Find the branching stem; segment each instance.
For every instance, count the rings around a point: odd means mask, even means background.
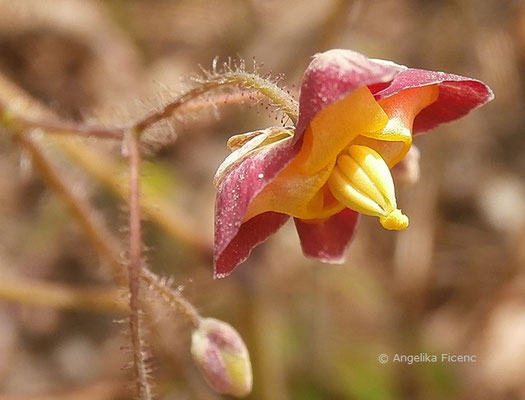
[[[37,119],[21,115],[12,111],[4,104],[0,103],[0,109],[3,125],[11,125],[19,131],[30,129],[39,128],[50,134],[65,134],[104,139],[122,140],[127,131],[132,130],[140,136],[142,132],[156,123],[171,116],[181,107],[193,99],[219,87],[232,86],[237,86],[243,89],[256,91],[269,99],[273,105],[286,114],[295,125],[298,118],[298,102],[288,93],[271,80],[243,70],[231,70],[223,73],[214,74],[201,81],[199,85],[179,96],[159,110],[154,112],[134,123],[131,127],[117,127],[113,128],[66,122],[57,118],[53,119],[41,118]]]
[[[140,280],[144,280],[171,305],[177,307],[196,327],[200,324],[201,317],[194,307],[162,280],[142,266],[142,248],[140,186],[140,137],[142,132],[159,121],[170,116],[189,101],[213,89],[224,86],[233,85],[256,91],[269,98],[272,103],[288,115],[295,124],[298,117],[298,104],[290,95],[270,80],[242,70],[229,70],[224,73],[210,75],[195,88],[180,96],[157,112],[153,113],[133,124],[131,128],[108,128],[66,123],[58,119],[47,119],[46,115],[53,115],[48,112],[39,110],[38,115],[41,119],[35,119],[15,113],[8,107],[5,101],[0,101],[0,124],[13,133],[12,139],[28,150],[43,177],[65,201],[98,252],[111,264],[114,281],[121,283],[123,279],[118,246],[89,204],[74,194],[67,183],[49,160],[36,141],[26,134],[32,129],[41,129],[46,132],[56,134],[73,134],[86,137],[94,137],[106,139],[123,139],[127,145],[129,165],[129,226],[130,230],[128,274],[129,295],[130,329],[133,354],[133,369],[135,376],[138,398],[142,400],[150,400],[152,396],[147,374],[146,355],[144,349],[141,319]],[[2,78],[0,83],[8,85],[9,93],[22,92]],[[72,300],[58,297],[53,300],[61,304]],[[38,109],[38,105],[29,98],[29,104]]]

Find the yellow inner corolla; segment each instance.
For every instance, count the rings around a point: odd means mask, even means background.
[[[437,99],[439,91],[437,85],[406,89],[386,99],[377,102],[367,87],[362,87],[339,101],[323,109],[310,123],[304,134],[301,150],[288,166],[254,198],[247,211],[245,221],[264,212],[271,211],[283,213],[306,220],[327,218],[347,207],[361,213],[379,217],[381,224],[388,229],[402,229],[408,227],[408,218],[398,209],[390,169],[404,157],[411,145],[413,120],[418,113]]]

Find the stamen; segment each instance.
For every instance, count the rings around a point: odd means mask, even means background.
[[[409,225],[408,217],[397,208],[394,185],[390,171],[386,163],[378,153],[370,147],[359,145],[352,145],[343,153],[338,156],[337,162],[328,180],[328,185],[334,197],[346,207],[367,215],[377,216],[384,228],[391,230],[399,230],[404,229]]]
[[[383,227],[389,230],[401,230],[406,228],[409,224],[409,220],[407,216],[403,214],[399,209],[396,209],[386,216],[380,216],[380,222]]]

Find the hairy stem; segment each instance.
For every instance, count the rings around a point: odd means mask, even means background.
[[[225,84],[236,85],[246,88],[255,90],[267,97],[271,101],[273,105],[277,107],[288,116],[295,126],[297,124],[299,109],[299,104],[292,96],[278,85],[267,78],[262,77],[257,74],[244,71],[229,71],[225,73],[217,75],[214,79],[224,82]]]
[[[47,132],[57,134],[75,134],[79,136],[126,140],[129,163],[129,187],[128,191],[130,236],[129,243],[128,281],[129,291],[129,322],[133,355],[133,369],[135,377],[137,395],[140,400],[150,400],[152,397],[149,383],[143,339],[141,313],[140,280],[147,282],[169,305],[174,306],[195,326],[199,325],[201,317],[193,306],[161,279],[142,266],[141,208],[140,195],[140,135],[147,128],[159,121],[170,116],[187,102],[215,88],[231,85],[256,91],[269,98],[272,104],[280,108],[296,124],[298,116],[298,104],[290,95],[270,80],[241,70],[227,72],[210,76],[197,87],[179,97],[163,108],[132,125],[131,129],[121,128],[109,129],[78,124],[65,123],[30,99],[24,112],[13,113],[6,105],[5,96],[0,94],[0,124],[13,133],[12,139],[29,151],[35,164],[45,180],[64,200],[97,250],[111,264],[113,277],[119,283],[123,281],[122,268],[120,261],[119,247],[87,202],[75,195],[66,181],[49,160],[38,144],[38,140],[27,135],[31,129],[41,129]],[[71,291],[57,289],[54,298],[49,287],[36,287],[34,294],[25,285],[13,285],[14,291],[3,291],[13,299],[25,298],[38,293],[50,304],[67,307],[77,305],[89,307],[107,307],[108,299],[97,293],[82,291],[82,296],[76,298]],[[40,120],[22,116],[33,111]],[[18,89],[8,85],[11,92],[17,93]],[[0,78],[0,87],[6,83]],[[52,142],[60,144],[61,140]]]
[[[173,290],[165,281],[147,269],[143,268],[142,270],[141,277],[143,281],[150,285],[150,287],[160,294],[166,303],[173,307],[176,307],[178,311],[184,315],[192,324],[196,328],[200,323],[201,317],[196,308],[177,291]]]
[[[256,74],[243,71],[229,71],[224,73],[213,75],[199,85],[180,96],[158,111],[152,113],[134,124],[133,127],[139,135],[147,128],[160,121],[171,116],[183,105],[189,101],[215,88],[232,85],[239,86],[243,88],[257,91],[269,98],[272,103],[283,111],[292,121],[295,124],[298,118],[298,103],[293,97],[275,83]]]
[[[87,136],[116,137],[124,131],[118,128],[114,129],[95,128],[58,122],[44,122],[54,120],[55,116],[6,79],[0,75],[0,85],[5,95],[0,94],[0,124],[13,133],[12,139],[30,153],[33,163],[49,186],[56,191],[66,204],[99,255],[110,267],[114,280],[121,286],[124,282],[120,258],[121,250],[120,246],[91,205],[72,190],[72,185],[62,176],[36,142],[23,133],[24,129],[35,128],[48,129],[57,133],[72,130]],[[214,88],[229,85],[239,85],[246,88],[257,90],[264,95],[269,94],[270,99],[287,113],[293,121],[297,116],[297,103],[290,95],[270,81],[251,73],[230,71],[224,74],[210,77],[207,83],[182,95],[159,112],[151,115],[135,124],[141,130],[165,117],[169,116],[188,101]],[[141,268],[140,277],[155,292],[161,296],[169,305],[174,306],[197,327],[201,317],[192,304],[185,300],[181,294],[166,284],[164,280],[145,268]],[[156,202],[146,206],[144,210],[161,225],[176,236],[186,236],[193,245],[205,253],[209,251],[208,245],[193,237],[187,229],[180,230],[177,216],[165,211],[170,209]],[[103,158],[92,156],[91,152],[68,140],[56,141],[61,150],[65,150],[76,159],[89,156],[87,161],[80,163],[94,167],[88,171],[104,181],[104,177],[114,177],[107,171],[115,171],[115,164],[104,164]],[[7,105],[7,98],[17,98],[23,100],[23,106],[13,113]],[[124,197],[129,198],[128,190],[123,190],[120,181],[113,180],[107,184]],[[18,115],[23,108],[41,118],[38,121]],[[97,130],[115,133],[97,135]],[[95,169],[94,165],[102,165],[103,169]]]
[[[142,266],[141,210],[140,209],[140,146],[138,137],[133,130],[127,134],[126,140],[129,162],[129,231],[130,229],[129,248],[128,280],[129,288],[129,317],[132,349],[133,351],[133,369],[135,377],[138,399],[143,400],[147,400],[151,399],[151,389],[148,380],[142,329],[140,291],[140,278]]]
[[[5,95],[0,95],[0,122],[4,125],[14,125],[20,130],[39,128],[53,134],[69,134],[87,137],[95,137],[103,139],[122,139],[128,128],[122,127],[110,128],[65,122],[50,113],[27,96],[18,88],[2,76],[0,76],[0,89],[4,90]],[[258,92],[268,98],[273,105],[277,107],[289,117],[295,125],[298,119],[298,103],[291,95],[270,79],[239,69],[241,70],[227,70],[226,72],[210,74],[196,87],[179,96],[161,109],[152,113],[133,124],[131,128],[139,135],[147,128],[162,120],[171,116],[183,105],[189,101],[205,93],[217,88],[232,85]],[[27,102],[27,108],[35,112],[40,118],[33,118],[23,115],[7,106],[8,102],[4,101],[9,96],[17,97],[17,95]],[[53,118],[46,118],[49,114]]]

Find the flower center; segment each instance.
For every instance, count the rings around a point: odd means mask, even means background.
[[[386,163],[380,155],[370,147],[359,145],[351,145],[338,156],[336,164],[328,180],[328,185],[334,197],[345,206],[360,213],[379,217],[380,222],[384,228],[391,230],[399,230],[404,229],[409,225],[408,217],[401,212],[397,207],[393,180],[389,169]]]

